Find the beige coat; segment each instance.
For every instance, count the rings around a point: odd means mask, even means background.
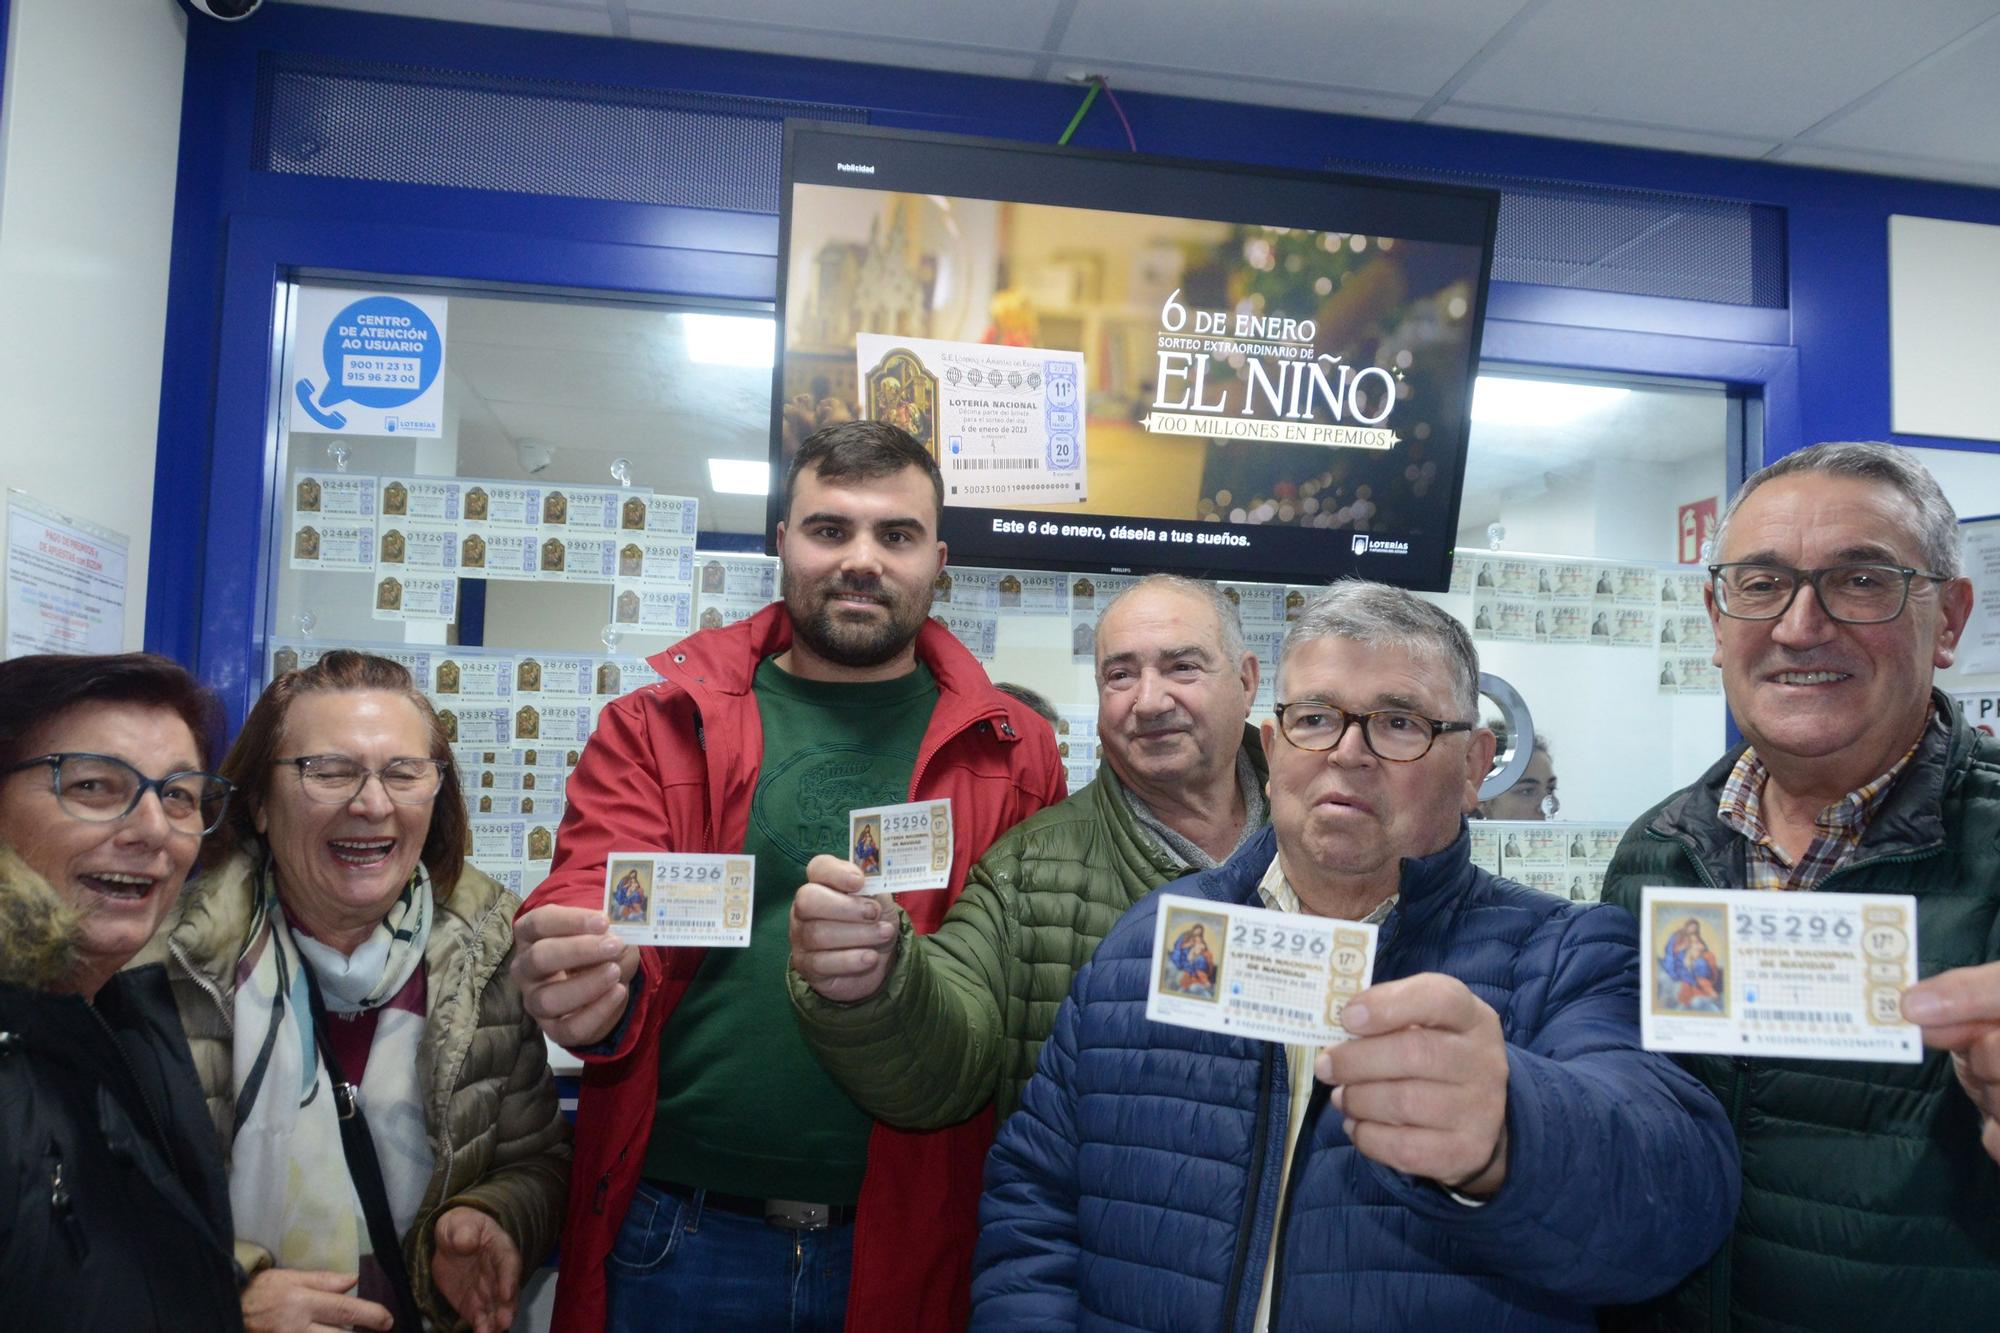
[[[427,1009],[420,1084],[436,1167],[403,1247],[413,1286],[427,1317],[440,1327],[462,1326],[431,1281],[432,1230],[439,1213],[468,1204],[493,1216],[520,1248],[525,1276],[550,1252],[560,1229],[569,1171],[569,1130],[559,1111],[542,1036],[507,973],[517,898],[469,865],[449,891],[440,891],[426,951]],[[164,960],[204,1094],[225,1156],[230,1150],[234,1111],[232,1068],[235,964],[244,947],[252,913],[254,850],[238,854],[188,888],[160,932],[132,964]],[[239,1238],[236,1251],[247,1273],[271,1266],[270,1254]]]

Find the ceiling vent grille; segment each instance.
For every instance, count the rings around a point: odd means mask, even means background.
[[[1422,173],[1380,163],[1340,160],[1326,164],[1336,170],[1479,186],[1500,191],[1501,200],[1492,277],[1497,281],[1776,309],[1787,306],[1784,211],[1777,207],[1663,192],[1464,173]]]
[[[765,213],[777,212],[784,118],[792,117],[865,124],[866,111],[833,105],[460,73],[449,70],[267,54],[260,71],[255,160],[257,168],[277,173]]]

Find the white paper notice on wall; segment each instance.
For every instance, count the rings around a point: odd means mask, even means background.
[[[2000,360],[2000,226],[1892,214],[1888,221],[1892,427],[1895,432],[1963,439],[2000,440],[2000,378],[1991,373]]]
[[[302,285],[298,290],[293,382],[286,400],[291,431],[434,437],[443,433],[447,298],[383,293]]]
[[[2000,521],[1966,523],[1962,526],[1966,574],[1972,579],[1975,598],[1973,609],[1960,640],[1955,664],[1960,675],[1982,675],[2000,673]]]
[[[61,512],[11,488],[7,494],[6,626],[5,658],[41,653],[96,654],[123,652],[129,540],[125,535]]]

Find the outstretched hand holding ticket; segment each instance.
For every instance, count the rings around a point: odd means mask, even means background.
[[[816,855],[807,866],[807,882],[797,890],[790,914],[791,967],[822,997],[840,1003],[854,1003],[872,996],[883,985],[894,959],[899,928],[892,899],[863,895],[864,874],[856,862],[826,854]]]
[[[1982,1115],[1981,1144],[1990,1157],[2000,1163],[2000,962],[1949,970],[1910,987],[1902,997],[1902,1016],[1921,1027],[1925,1045],[1950,1051],[1959,1081]]]
[[[1355,1036],[1318,1052],[1313,1072],[1320,1081],[1332,1084],[1331,1107],[1344,1117],[1344,1128],[1361,1154],[1388,1167],[1433,1180],[1463,1194],[1482,1197],[1498,1191],[1507,1174],[1506,1104],[1509,1066],[1498,1015],[1457,979],[1436,972],[1371,986],[1346,1004],[1341,1022]]]

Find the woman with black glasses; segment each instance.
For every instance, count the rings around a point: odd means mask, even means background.
[[[181,1019],[227,1160],[237,1257],[249,1276],[241,1306],[249,1329],[465,1327],[499,1333],[512,1323],[521,1280],[553,1247],[566,1194],[569,1150],[540,1032],[508,975],[516,897],[466,863],[468,819],[443,725],[401,664],[342,649],[276,679],[257,702],[222,767],[239,792],[220,834],[219,862],[190,889],[162,935]]]
[[[241,1325],[225,1174],[163,967],[123,970],[174,906],[204,840],[225,815],[231,785],[209,769],[219,713],[211,696],[183,669],[162,657],[133,654],[83,657],[33,656],[0,663],[0,1292],[10,1329],[233,1330]]]

